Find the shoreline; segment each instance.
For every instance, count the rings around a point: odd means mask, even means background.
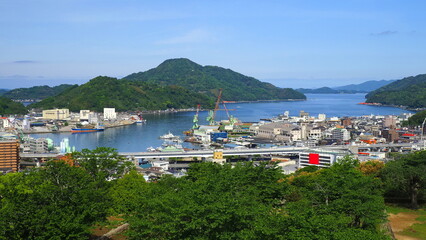
[[[188,108],[186,109],[173,109],[157,110],[153,110],[139,111],[143,114],[164,114],[169,113],[188,112],[194,112],[198,110],[195,108]],[[225,104],[246,103],[251,103],[270,102],[292,102],[301,101],[305,101],[308,99],[276,99],[274,100],[265,100],[245,101],[224,101]],[[206,111],[213,110],[215,109],[200,109],[200,111]],[[126,113],[131,112],[130,110]]]

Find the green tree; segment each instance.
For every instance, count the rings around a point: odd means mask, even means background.
[[[4,97],[0,97],[0,115],[22,114],[26,114],[28,112],[24,106],[23,104],[15,102],[9,99]]]
[[[288,212],[293,228],[287,234],[295,234],[290,239],[300,238],[301,239],[322,239],[317,236],[322,236],[326,239],[338,239],[336,234],[341,236],[343,230],[350,230],[362,234],[367,233],[381,238],[383,236],[376,231],[377,225],[385,221],[384,208],[384,202],[379,180],[372,177],[364,175],[358,168],[359,164],[356,160],[346,157],[333,165],[329,168],[319,170],[315,172],[310,171],[306,172],[301,171],[293,177],[288,178],[296,193],[291,193],[298,198],[289,198],[294,200],[288,203],[285,208]],[[294,227],[298,229],[297,232]]]
[[[381,176],[383,180],[386,185],[388,194],[397,193],[402,193],[409,197],[411,202],[411,206],[414,210],[418,208],[418,202],[419,194],[426,189],[426,151],[420,151],[409,154],[401,155],[394,160],[387,163],[381,172]]]
[[[127,173],[134,168],[133,162],[126,161],[125,157],[118,155],[114,148],[103,147],[99,147],[93,150],[84,149],[80,152],[75,152],[71,155],[76,160],[77,164],[87,171],[94,179],[98,181],[102,181],[116,179],[122,176]]]
[[[76,167],[72,167],[63,162],[49,162],[45,168],[32,170],[25,172],[8,174],[0,177],[0,239],[87,239],[90,227],[97,221],[102,221],[106,215],[107,203],[104,190],[96,188],[95,184],[92,179],[82,168]]]
[[[278,181],[283,177],[279,169],[273,167],[255,166],[251,163],[243,164],[237,164],[234,168],[230,165],[221,165],[205,163],[192,165],[187,177],[182,178],[164,177],[146,189],[145,193],[140,195],[136,206],[127,218],[131,226],[130,236],[135,239],[268,239],[277,232],[273,223],[277,223],[280,218],[275,216],[280,216],[274,208],[282,203],[287,184]]]
[[[139,196],[144,195],[146,192],[149,186],[146,182],[143,176],[137,173],[136,170],[133,170],[116,181],[113,185],[109,191],[109,193],[113,201],[113,209],[115,214],[128,213],[133,211],[137,205]]]

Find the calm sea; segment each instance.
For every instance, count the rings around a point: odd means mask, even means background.
[[[68,138],[71,146],[75,146],[78,151],[84,148],[94,149],[99,146],[110,147],[116,148],[120,152],[132,152],[145,151],[149,146],[158,147],[164,142],[157,137],[169,132],[173,134],[183,136],[183,132],[191,128],[194,112],[182,112],[169,114],[145,115],[146,124],[136,124],[123,127],[107,129],[103,132],[73,134],[69,133],[41,134],[33,134],[32,137],[44,137],[51,138],[58,145],[63,138]],[[226,105],[226,109],[231,109],[230,114],[245,122],[257,122],[263,118],[270,118],[284,113],[284,111],[289,111],[291,116],[297,116],[301,110],[309,113],[313,116],[323,113],[330,117],[335,116],[340,117],[345,116],[380,115],[398,115],[409,112],[398,108],[358,105],[357,103],[365,101],[364,94],[306,94],[308,99],[306,101],[284,102],[235,103]],[[225,111],[218,111],[216,120],[227,119],[227,115]],[[206,117],[208,112],[201,112],[199,118],[201,124],[207,124]],[[184,147],[192,147],[190,144],[184,143]]]

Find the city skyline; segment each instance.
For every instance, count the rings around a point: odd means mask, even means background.
[[[213,65],[231,69],[242,74],[275,84],[280,87],[300,87],[313,88],[325,86],[333,87],[373,80],[390,80],[425,73],[422,61],[426,55],[426,34],[421,28],[426,19],[422,12],[426,4],[421,1],[343,1],[305,1],[301,2],[283,1],[256,2],[252,1],[221,1],[209,2],[187,1],[179,2],[167,1],[144,3],[137,1],[45,1],[36,2],[22,1],[0,1],[0,80],[2,88],[29,87],[39,85],[58,85],[62,83],[82,84],[99,75],[121,78],[129,74],[154,68],[166,59],[184,57],[203,65]]]

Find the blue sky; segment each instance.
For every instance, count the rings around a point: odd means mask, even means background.
[[[59,0],[0,0],[0,88],[27,87],[37,85],[56,85],[62,83],[83,83],[98,75],[122,77],[134,72],[144,71],[157,66],[166,59],[182,57],[188,58],[202,65],[214,65],[232,69],[236,71],[282,87],[302,87],[309,88],[327,86],[338,86],[370,80],[395,79],[425,73],[426,43],[426,1],[359,0],[311,1],[298,0],[290,1],[197,1]]]

